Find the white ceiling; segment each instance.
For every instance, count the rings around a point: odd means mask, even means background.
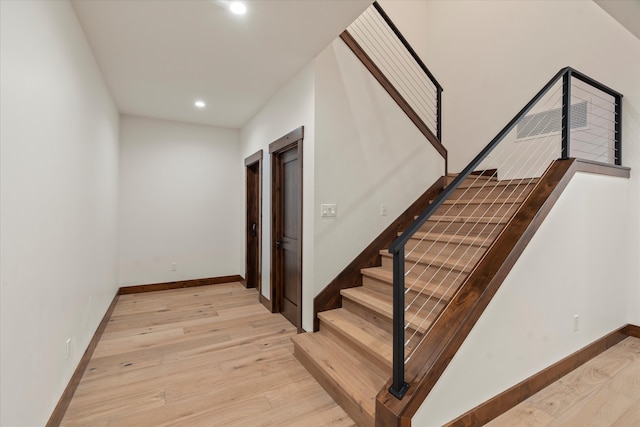
[[[248,12],[243,16],[233,15],[227,8],[224,0],[73,0],[74,7],[120,113],[225,127],[238,128],[245,124],[270,98],[306,64],[316,56],[371,4],[373,0],[274,0],[246,1]],[[193,106],[196,99],[205,100],[207,108],[200,110]]]
[[[640,39],[640,0],[594,0],[597,4],[633,34],[636,38]]]

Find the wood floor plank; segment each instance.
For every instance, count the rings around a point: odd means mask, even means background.
[[[530,427],[542,427],[547,426],[556,419],[544,411],[534,406],[527,402],[524,402],[515,408],[503,414],[485,425],[488,427],[513,426]]]
[[[296,333],[296,328],[280,315],[270,313],[259,303],[256,289],[247,289],[237,283],[138,294],[122,295],[112,316],[64,417],[62,426],[225,426],[286,425],[353,426],[353,422],[294,357],[291,339]]]
[[[631,427],[640,426],[640,339],[629,337],[584,364],[580,367],[487,424],[490,427],[534,426],[576,426]]]

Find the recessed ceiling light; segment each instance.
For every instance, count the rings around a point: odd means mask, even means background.
[[[242,3],[238,1],[234,1],[230,3],[230,10],[235,14],[241,15],[246,13],[247,9],[245,5]]]
[[[201,100],[196,100],[194,104],[197,108],[204,108],[206,107],[206,103],[205,102]]]

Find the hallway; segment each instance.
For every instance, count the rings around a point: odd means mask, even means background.
[[[61,426],[255,426],[259,425],[336,426],[354,426],[352,421],[293,356],[290,337],[296,333],[295,328],[279,314],[271,314],[259,303],[255,289],[246,289],[239,283],[226,284],[120,296],[112,316],[66,413]]]

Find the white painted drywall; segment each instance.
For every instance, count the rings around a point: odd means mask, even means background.
[[[413,425],[424,427],[442,425],[568,355],[626,324],[626,287],[627,277],[625,247],[619,244],[626,236],[627,192],[630,184],[628,179],[578,173],[571,181],[479,320],[446,370],[413,419]],[[579,315],[579,331],[573,329],[574,315]]]
[[[156,283],[240,274],[243,270],[241,200],[243,195],[241,162],[238,131],[234,130],[123,115],[121,119],[120,140],[119,280],[121,286]]]
[[[381,0],[382,5],[444,87],[443,98],[443,140],[449,149],[451,171],[460,170],[483,146],[487,144],[545,83],[562,67],[571,66],[623,93],[623,164],[632,168],[628,191],[627,234],[622,244],[627,246],[625,268],[628,272],[628,322],[640,325],[640,192],[640,110],[640,41],[592,1],[537,1],[515,2],[493,1],[419,1]]]
[[[640,176],[637,172],[640,167],[640,41],[592,2],[556,1],[505,2],[501,1],[422,1],[381,0],[382,5],[444,87],[443,98],[443,140],[450,151],[450,171],[460,170],[483,146],[487,144],[548,80],[562,67],[571,66],[623,93],[623,165],[631,167],[631,177],[624,186],[624,191],[614,191],[619,199],[605,198],[625,207],[589,225],[597,236],[622,227],[623,233],[617,232],[616,257],[608,264],[599,264],[607,274],[597,273],[581,291],[594,302],[601,300],[605,307],[617,306],[616,318],[594,313],[586,330],[567,343],[558,342],[564,331],[557,325],[532,325],[532,341],[543,347],[533,353],[541,358],[520,371],[512,371],[509,378],[498,376],[496,382],[486,381],[493,388],[485,390],[483,398],[488,398],[510,385],[605,333],[625,323],[640,324]],[[566,241],[550,232],[535,238],[540,249],[527,249],[521,262],[530,264],[529,274],[542,275],[537,266],[549,259],[544,248],[555,251],[556,244],[566,245]],[[455,407],[433,399],[429,407],[422,408],[414,425],[426,425],[426,416],[439,402],[444,406],[437,413],[456,416],[470,407]],[[592,188],[572,183],[572,193],[584,191],[582,195],[575,194],[590,209],[598,198],[591,198]],[[567,308],[551,306],[551,314],[565,318],[573,307],[569,302]],[[540,279],[536,285],[553,286],[547,290],[561,289],[562,280],[555,278],[552,283]],[[513,321],[503,320],[498,330],[518,331]],[[490,341],[484,350],[478,349],[479,354],[498,356]],[[444,385],[447,380],[443,378],[441,396],[451,396],[453,384]],[[566,248],[571,254],[586,250],[578,243]],[[620,291],[625,298],[619,305],[610,298]],[[520,347],[521,341],[512,350],[502,349],[501,360],[508,360],[507,352]],[[505,289],[503,300],[520,297]],[[594,250],[600,241],[581,243]],[[467,403],[483,401],[478,398],[471,399],[461,391]],[[581,219],[566,218],[568,226]],[[526,331],[520,340],[528,340]],[[511,363],[519,363],[515,354]],[[476,365],[474,371],[481,371],[482,367]],[[586,255],[593,260],[594,252]]]
[[[0,250],[2,254],[0,275],[1,309],[1,404],[0,426],[36,427],[45,425],[105,312],[117,291],[117,250],[118,114],[71,5],[65,1],[1,1],[0,6],[0,183]],[[65,361],[67,338],[71,338],[70,357]]]
[[[341,39],[337,39],[316,58],[316,120],[315,185],[314,268],[313,291],[317,294],[377,236],[444,173],[444,160]],[[322,203],[337,203],[337,218],[323,218],[319,215]],[[382,203],[388,206],[387,216],[379,215]]]
[[[274,97],[241,131],[242,157],[246,158],[260,149],[264,150],[263,167],[263,197],[262,294],[270,297],[270,232],[271,204],[269,144],[299,126],[305,125],[303,148],[303,329],[313,329],[313,298],[363,249],[395,218],[444,173],[444,161],[341,40],[336,40]],[[320,218],[320,206],[323,202],[338,204],[337,218]],[[380,204],[388,204],[388,216],[380,216]]]
[[[259,150],[263,150],[262,175],[262,294],[269,299],[270,293],[271,255],[270,251],[271,233],[271,163],[268,145],[300,126],[304,126],[303,155],[303,249],[302,272],[303,288],[302,292],[303,304],[303,326],[307,331],[312,329],[309,313],[313,310],[312,305],[313,295],[307,291],[306,284],[312,280],[314,267],[313,260],[313,225],[314,211],[313,207],[314,159],[314,70],[312,64],[308,64],[263,107],[241,130],[241,158],[237,161],[238,168],[243,168],[243,160]],[[242,195],[246,190],[245,177],[243,181]],[[246,201],[243,196],[242,203],[244,208]],[[245,220],[243,215],[242,219],[243,225]]]

